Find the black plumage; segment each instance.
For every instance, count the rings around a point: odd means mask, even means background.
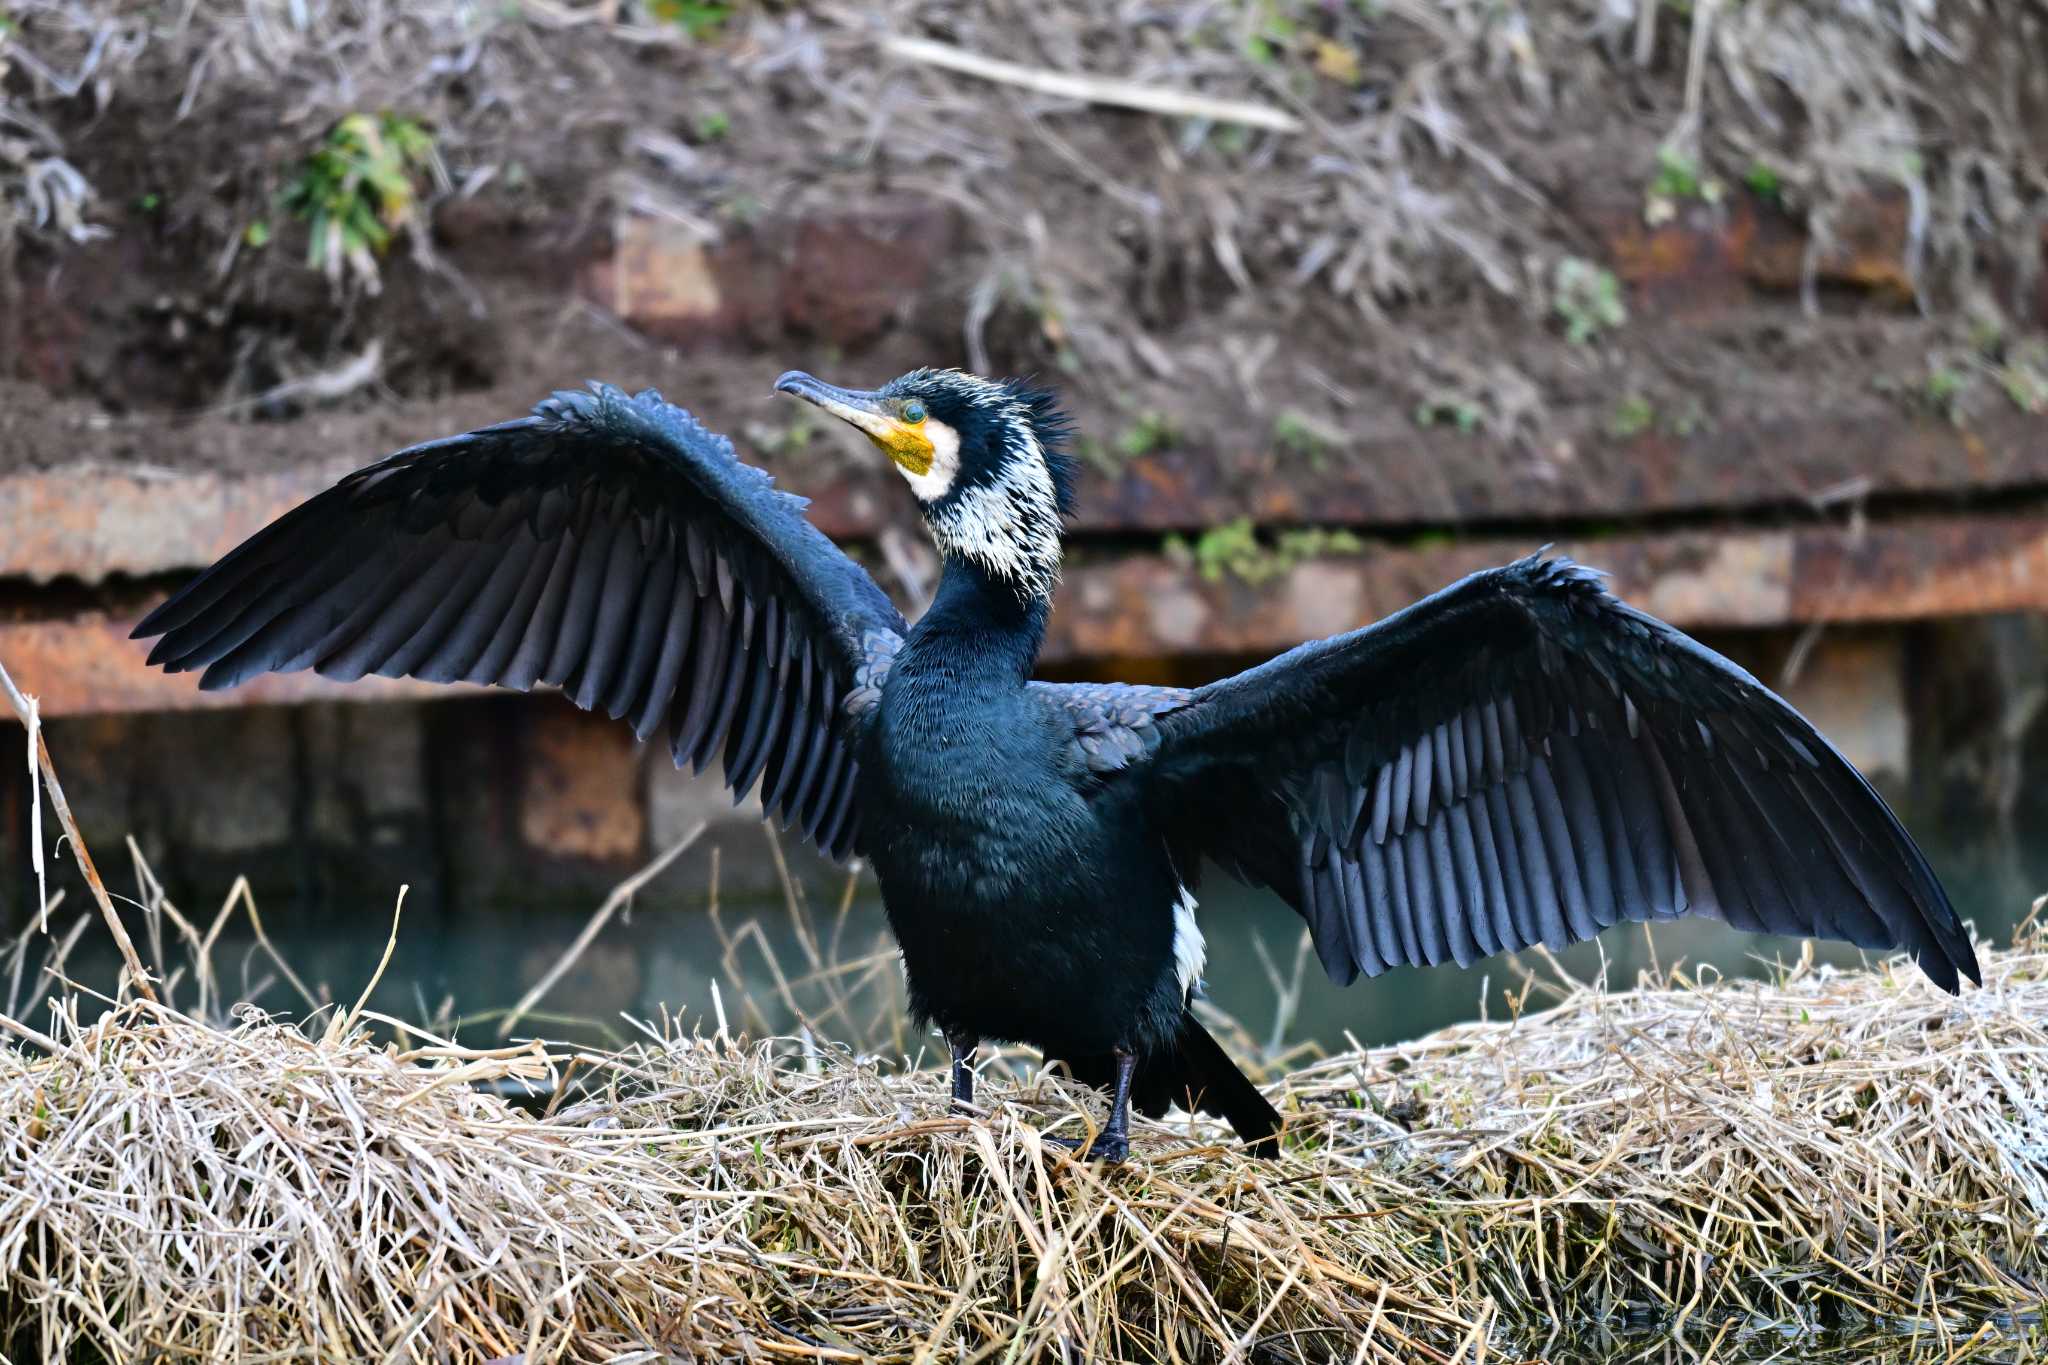
[[[1261,1151],[1273,1151],[1280,1118],[1189,1012],[1203,960],[1191,893],[1204,863],[1277,893],[1302,914],[1333,980],[1576,942],[1617,923],[1706,913],[1746,929],[1901,946],[1945,989],[1978,972],[1971,946],[1924,858],[1874,790],[1808,722],[1737,666],[1606,593],[1595,574],[1563,559],[1533,557],[1470,577],[1386,619],[1196,690],[1030,680],[1049,612],[1071,482],[1064,421],[1047,394],[949,371],[918,371],[866,394],[787,375],[777,386],[852,422],[903,469],[946,563],[935,600],[917,626],[726,442],[653,393],[557,393],[526,418],[409,449],[362,470],[260,531],[147,617],[136,634],[159,637],[149,661],[225,688],[263,672],[311,667],[338,679],[376,673],[527,688],[544,683],[666,741],[677,765],[720,763],[729,783],[833,857],[870,860],[903,952],[913,1007],[951,1040],[956,1097],[972,1098],[971,1054],[983,1037],[1035,1043],[1117,1097],[1094,1154],[1123,1155],[1125,1102],[1155,1114],[1178,1102],[1222,1114]]]

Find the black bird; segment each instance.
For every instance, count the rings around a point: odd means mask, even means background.
[[[837,860],[863,854],[877,875],[917,1010],[949,1039],[955,1099],[971,1102],[973,1052],[983,1038],[1033,1043],[1115,1097],[1090,1156],[1124,1158],[1129,1104],[1154,1114],[1177,1102],[1224,1116],[1262,1154],[1275,1150],[1281,1118],[1189,1012],[1205,959],[1192,892],[1204,861],[1280,895],[1304,917],[1333,980],[1582,940],[1615,923],[1709,914],[1739,928],[1905,947],[1942,988],[1979,974],[1971,944],[1924,858],[1882,800],[1806,719],[1729,660],[1606,594],[1597,575],[1562,558],[1533,557],[1471,576],[1386,619],[1197,689],[1031,680],[1053,599],[1073,481],[1067,425],[1050,393],[948,370],[918,370],[865,393],[788,372],[775,386],[857,427],[898,466],[916,498],[945,565],[933,603],[916,625],[725,440],[652,393],[559,392],[522,419],[408,449],[361,470],[262,529],[138,625],[167,671],[202,669],[205,689],[304,667],[346,681],[371,673],[529,688],[545,682],[667,741],[678,765],[721,761],[726,780]]]

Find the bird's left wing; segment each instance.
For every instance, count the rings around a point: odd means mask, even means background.
[[[775,490],[767,474],[736,459],[732,445],[650,391],[634,396],[597,384],[588,392],[557,393],[524,418],[411,448],[361,470],[262,529],[141,621],[136,637],[161,636],[148,658],[172,672],[203,669],[202,688],[225,688],[265,672],[310,668],[344,682],[370,673],[521,688],[558,683],[580,706],[627,718],[643,740],[666,723],[674,761],[702,768],[716,753],[736,794],[764,778],[763,805],[837,858],[854,844],[852,730],[904,632],[904,620],[872,579],[805,519],[803,499]]]
[[[1159,720],[1149,769],[1160,819],[1184,867],[1202,855],[1285,896],[1307,920],[1326,970],[1340,983],[1399,964],[1467,963],[1503,950],[1580,941],[1617,922],[1706,913],[1748,930],[1833,937],[1871,948],[1908,947],[1931,979],[1954,990],[1958,971],[1978,977],[1972,946],[1922,855],[1877,793],[1806,720],[1737,665],[1607,594],[1595,574],[1565,560],[1531,558],[1468,578],[1370,627],[1309,645],[1194,693]]]

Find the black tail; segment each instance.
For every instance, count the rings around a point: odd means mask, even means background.
[[[1141,1057],[1133,1076],[1130,1105],[1147,1117],[1161,1117],[1173,1105],[1223,1118],[1246,1143],[1249,1153],[1262,1157],[1277,1157],[1282,1119],[1279,1114],[1190,1012],[1184,1014],[1180,1033],[1173,1047]],[[1065,1059],[1075,1079],[1106,1090],[1114,1084],[1114,1065],[1107,1055]]]

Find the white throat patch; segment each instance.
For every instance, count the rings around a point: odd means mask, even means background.
[[[960,436],[955,428],[934,418],[928,418],[919,429],[932,446],[932,463],[926,473],[918,474],[897,466],[920,501],[929,504],[943,497],[951,490],[959,469]]]
[[[994,576],[1012,583],[1023,598],[1050,598],[1058,581],[1061,551],[1058,500],[1044,452],[1020,413],[998,477],[994,481],[961,490],[942,506],[936,498],[925,498],[926,521],[941,551],[980,564]],[[943,428],[951,443],[950,458],[942,463],[937,430],[929,432],[936,452],[932,469],[922,480],[933,480],[945,467],[948,493],[959,466],[957,432]],[[912,487],[925,497],[916,477]]]

